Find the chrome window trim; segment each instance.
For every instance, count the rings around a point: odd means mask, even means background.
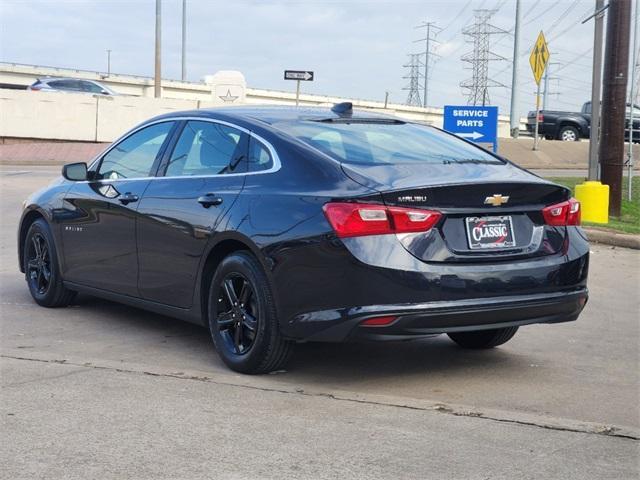
[[[198,178],[209,178],[264,174],[275,173],[281,169],[281,162],[276,150],[266,139],[245,128],[229,122],[221,120],[203,117],[184,116],[161,119],[141,125],[127,132],[115,140],[108,148],[93,159],[89,165],[88,169],[90,169],[113,149],[123,140],[143,129],[160,123],[182,121],[201,121],[218,124],[234,128],[254,138],[266,147],[272,157],[273,165],[269,169],[260,171],[236,173],[199,175],[190,176],[186,175],[182,176],[152,176],[117,179],[87,180],[75,183],[92,183],[97,181],[105,183],[115,182],[113,181],[121,182],[141,180],[182,179],[189,178],[193,179]]]

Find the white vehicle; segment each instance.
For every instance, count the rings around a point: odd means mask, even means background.
[[[46,78],[39,79],[27,88],[27,90],[49,92],[58,91],[62,92],[85,93],[111,96],[118,95],[117,93],[105,86],[95,81],[89,80],[84,80],[69,78]]]

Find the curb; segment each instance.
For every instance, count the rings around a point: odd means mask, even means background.
[[[617,233],[608,231],[591,228],[587,228],[583,227],[590,242],[597,243],[619,247],[629,248],[631,249],[640,250],[640,235],[626,234]]]

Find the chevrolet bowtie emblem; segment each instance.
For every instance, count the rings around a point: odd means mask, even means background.
[[[509,196],[504,196],[500,194],[495,194],[492,196],[485,197],[484,204],[488,204],[494,206],[499,206],[508,202],[509,200]]]

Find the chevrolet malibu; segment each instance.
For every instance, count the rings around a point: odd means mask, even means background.
[[[26,200],[18,231],[19,263],[34,301],[45,307],[66,307],[78,291],[203,325],[209,330],[219,356],[231,369],[246,373],[265,373],[283,367],[295,343],[308,341],[403,340],[444,333],[463,348],[490,348],[506,343],[522,325],[575,321],[587,302],[588,243],[580,227],[580,205],[566,188],[542,179],[477,146],[439,129],[354,109],[347,103],[328,108],[242,107],[169,113],[147,121],[122,136],[92,162],[64,165],[61,178]]]

